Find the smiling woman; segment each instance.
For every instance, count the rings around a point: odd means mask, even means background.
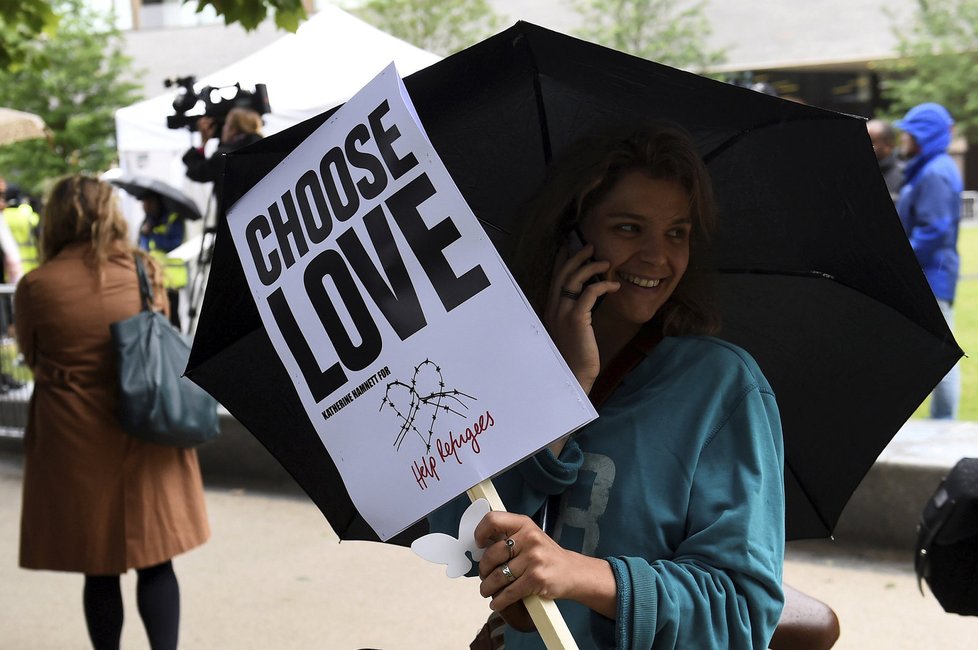
[[[689,260],[689,239],[692,223],[689,213],[689,198],[681,185],[674,181],[654,177],[643,171],[631,171],[621,178],[610,193],[586,215],[579,228],[591,245],[594,257],[610,264],[604,276],[619,285],[606,299],[603,309],[592,311],[593,325],[598,333],[623,328],[620,335],[629,339],[664,305],[684,276]],[[580,280],[576,271],[567,280],[575,286]]]
[[[656,126],[586,140],[555,164],[543,188],[531,205],[514,266],[523,286],[572,372],[602,417],[493,480],[510,512],[489,512],[475,529],[476,541],[485,551],[479,564],[482,594],[506,620],[506,649],[543,648],[543,641],[524,616],[519,600],[531,594],[553,598],[581,648],[767,648],[784,603],[781,583],[784,543],[783,447],[779,414],[772,390],[752,358],[742,349],[710,336],[718,324],[702,280],[713,213],[709,175],[685,134],[670,127]],[[457,502],[431,516],[432,528],[453,533],[464,503]],[[567,247],[573,232],[588,243],[574,253]]]
[[[674,299],[665,304],[663,316],[670,324],[668,328],[691,329],[699,333],[712,333],[718,328],[718,319],[708,300],[704,271],[708,246],[715,224],[712,190],[706,168],[684,134],[671,129],[656,129],[630,138],[610,134],[581,140],[551,169],[547,182],[527,207],[528,218],[521,220],[526,224],[516,251],[514,265],[524,290],[535,304],[542,305],[549,292],[549,284],[561,247],[569,233],[578,227],[587,236],[586,218],[599,206],[606,211],[615,209],[627,212],[627,206],[619,208],[604,204],[613,189],[618,189],[618,201],[634,204],[643,200],[628,194],[641,191],[644,184],[634,181],[616,188],[623,176],[636,174],[661,184],[674,183],[684,194],[685,204],[681,209],[677,200],[671,210],[689,220],[688,242],[691,267],[674,289]],[[638,211],[643,214],[649,207]]]

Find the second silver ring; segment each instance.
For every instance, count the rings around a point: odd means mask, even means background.
[[[507,563],[503,563],[500,567],[502,574],[506,577],[509,582],[512,582],[516,580],[516,576],[512,572],[509,567]]]

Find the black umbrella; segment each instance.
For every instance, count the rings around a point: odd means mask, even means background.
[[[408,77],[405,83],[430,139],[471,207],[504,254],[522,202],[538,187],[551,157],[597,127],[659,119],[675,121],[689,130],[712,172],[722,225],[715,244],[718,288],[724,323],[722,336],[746,348],[756,358],[774,388],[782,414],[786,452],[787,527],[790,540],[830,535],[849,497],[890,439],[961,355],[913,255],[882,180],[863,121],[686,73],[520,22],[508,30]],[[190,364],[189,376],[217,397],[286,467],[320,507],[341,538],[368,538],[349,500],[263,330],[226,226],[222,225]],[[230,202],[241,196],[328,117],[326,113],[229,156],[225,186]]]
[[[182,218],[190,220],[199,220],[202,216],[199,209],[194,200],[176,188],[159,180],[139,175],[123,175],[105,179],[110,183],[133,195],[136,199],[141,200],[152,194],[156,194],[160,198],[166,214],[177,213]]]

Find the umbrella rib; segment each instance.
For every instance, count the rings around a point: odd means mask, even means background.
[[[541,74],[536,55],[528,40],[526,45],[529,61],[533,69],[532,80],[534,92],[534,97],[537,107],[538,122],[540,130],[541,142],[545,162],[548,166],[552,159],[552,153],[551,142],[540,77]]]
[[[814,270],[806,271],[783,271],[764,269],[718,268],[717,273],[728,275],[767,275],[785,277],[801,277],[816,280],[822,279],[831,281],[837,285],[871,299],[874,298],[863,290],[840,280],[835,275],[821,271]],[[932,334],[937,335],[892,305],[886,305],[895,311],[918,327]],[[965,355],[958,343],[952,339],[954,346],[960,352],[960,356]]]
[[[502,234],[507,236],[511,236],[512,232],[505,229],[489,221],[479,217],[477,219],[483,227],[485,229],[491,229]]]
[[[541,146],[545,162],[548,166],[552,159],[552,150],[542,88],[540,81],[540,71],[537,59],[531,45],[527,42],[526,47],[529,60],[533,70],[532,81],[534,92],[534,98],[537,108],[538,123],[541,139]],[[512,236],[512,231],[507,230],[487,220],[477,216],[484,229],[491,229],[506,236]],[[521,35],[521,41],[525,39]]]
[[[855,289],[841,282],[832,274],[816,270],[804,271],[793,271],[762,269],[730,268],[718,268],[716,271],[723,274],[762,275],[772,275],[792,277],[807,277],[817,279],[828,279],[836,282],[851,289]]]
[[[785,457],[785,473],[790,472],[794,479],[794,483],[802,493],[807,501],[812,506],[810,507],[828,535],[831,536],[833,528],[819,510],[807,489],[800,480],[798,475],[793,469],[789,460]]]
[[[827,119],[826,116],[818,115],[820,116],[809,116],[786,119],[773,119],[766,122],[755,125],[748,129],[743,130],[728,139],[714,149],[703,155],[703,161],[708,165],[712,160],[743,139],[749,136],[754,132],[774,126],[780,125],[786,122],[819,121]],[[852,118],[852,116],[839,114],[841,117]]]

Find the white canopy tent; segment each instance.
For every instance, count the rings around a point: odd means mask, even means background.
[[[407,75],[438,61],[440,57],[411,45],[377,29],[334,6],[328,5],[299,27],[296,33],[286,35],[235,63],[200,78],[195,86],[197,93],[206,86],[219,87],[240,84],[242,89],[252,91],[257,83],[266,84],[271,112],[264,116],[264,135],[270,135],[343,103],[393,61],[401,75]],[[174,114],[172,103],[176,93],[167,93],[117,110],[115,116],[120,172],[154,178],[176,187],[192,198],[205,216],[213,211],[210,184],[197,183],[186,179],[182,156],[188,148],[199,144],[199,136],[184,129],[167,128],[167,116]],[[202,231],[201,222],[191,222],[188,226],[189,240],[169,254],[191,263],[191,285],[188,289],[189,300],[181,300],[181,311],[188,313],[191,331],[195,325],[194,311],[206,281],[206,268],[197,269],[193,262],[211,242]],[[142,205],[122,191],[121,202],[134,239],[143,218]],[[173,47],[180,47],[178,35],[174,34]],[[171,75],[185,74],[185,70],[172,70]],[[191,113],[204,110],[200,106]]]
[[[239,83],[244,90],[253,90],[256,83],[266,83],[271,110],[265,117],[264,134],[270,135],[344,102],[392,61],[404,76],[438,61],[440,57],[411,45],[377,29],[332,5],[327,6],[303,23],[296,33],[287,35],[233,64],[199,79],[195,88],[229,86]],[[208,207],[209,185],[194,183],[185,177],[182,155],[191,146],[199,144],[199,136],[184,129],[168,129],[165,118],[174,113],[172,103],[175,93],[168,93],[119,109],[115,115],[119,162],[123,172],[155,178],[177,187],[196,200],[203,214]],[[141,219],[141,209],[134,202],[123,206],[133,222]],[[172,74],[184,74],[180,69]]]

